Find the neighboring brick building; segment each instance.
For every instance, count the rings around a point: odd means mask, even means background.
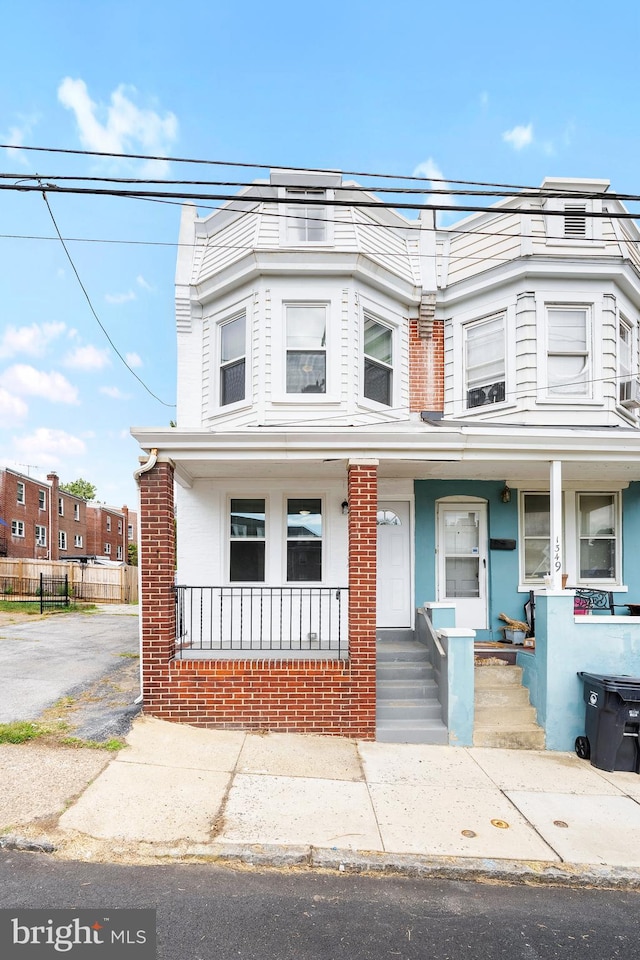
[[[104,504],[90,503],[87,506],[87,529],[88,555],[120,562],[127,562],[127,555],[129,514],[128,508],[124,506],[121,510]]]
[[[52,536],[51,486],[10,469],[2,469],[0,473],[0,541],[0,557],[50,559],[50,550]]]

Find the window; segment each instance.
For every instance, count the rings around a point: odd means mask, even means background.
[[[232,499],[230,503],[230,549],[229,578],[231,582],[263,582],[265,578],[266,509],[266,501],[262,499]]]
[[[286,367],[286,392],[298,394],[324,394],[326,390],[326,307],[322,305],[287,305],[286,310],[286,340],[287,344]]]
[[[78,503],[74,503],[74,520],[79,522],[80,518],[80,506]]]
[[[117,525],[118,529],[118,534],[122,535],[123,531],[123,522],[120,518]]]
[[[116,556],[117,560],[122,560],[123,556],[123,549],[121,545],[118,545],[116,551]]]
[[[22,482],[17,482],[17,504],[25,504],[26,500],[25,489],[25,484]]]
[[[619,496],[615,493],[590,493],[567,491],[564,494],[565,548],[564,566],[576,584],[598,581],[618,582],[620,565]],[[538,582],[550,574],[550,501],[548,492],[522,494],[521,532],[523,580],[527,582]]]
[[[64,502],[63,498],[59,497],[58,500],[58,512],[59,516],[64,516]]]
[[[319,202],[326,198],[326,190],[319,188],[288,188],[286,192],[287,202],[287,241],[294,243],[322,243],[327,241],[327,208]]]
[[[47,531],[45,526],[35,524],[35,542],[37,547],[46,547],[47,543]]]
[[[246,330],[245,315],[243,314],[220,324],[220,405],[226,405],[244,400],[246,391],[245,377],[246,357]]]
[[[467,324],[464,329],[465,388],[468,409],[505,400],[506,363],[505,358],[505,316],[501,315],[496,317]]]
[[[590,338],[589,323],[589,313],[586,307],[548,308],[547,315],[547,391],[549,397],[587,397],[591,395],[590,357],[589,342]]]
[[[106,530],[107,532],[111,532],[111,519],[108,515],[106,518]]]
[[[133,524],[128,524],[127,531],[127,536],[129,541],[133,541]]]
[[[104,552],[107,556],[111,554],[111,543],[107,542],[105,542],[104,547]]]
[[[617,511],[615,494],[578,494],[577,501],[579,539],[579,579],[588,581],[596,579],[616,580],[616,519]]]
[[[632,368],[633,332],[631,326],[622,318],[620,318],[618,330],[618,395],[620,403],[624,403],[636,399],[633,395]]]
[[[58,538],[58,545],[60,550],[67,550],[67,535],[65,531],[59,531]]]
[[[39,510],[46,510],[46,492],[43,490],[39,490]]]
[[[25,535],[25,529],[24,522],[20,520],[12,520],[11,525],[11,530],[12,536],[14,536],[23,538]]]
[[[322,580],[322,508],[321,499],[287,499],[287,582],[316,581]]]
[[[81,535],[76,534],[75,536],[74,534],[74,547],[78,548],[82,548],[83,546],[83,536]]]
[[[392,402],[393,333],[391,329],[370,317],[365,315],[364,322],[364,396],[368,399],[390,406]]]

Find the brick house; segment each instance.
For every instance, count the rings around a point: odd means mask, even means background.
[[[503,609],[518,617],[532,588],[559,589],[563,571],[572,586],[608,590],[619,604],[640,593],[640,576],[632,546],[640,526],[639,422],[640,235],[605,181],[545,181],[540,190],[510,197],[448,229],[436,229],[429,210],[412,222],[338,175],[273,171],[268,181],[256,181],[220,210],[201,220],[190,205],[183,210],[177,271],[178,407],[177,428],[132,428],[146,456],[140,469],[143,689],[147,713],[192,723],[340,734],[365,738],[376,737],[376,665],[380,640],[413,634],[421,620],[415,613],[426,601],[452,608],[456,628],[477,641],[498,639]],[[174,547],[174,484],[177,499],[178,537]],[[446,709],[460,699],[453,688]]]
[[[129,541],[130,528],[130,520],[128,508],[124,505],[121,510],[103,504],[91,503],[87,505],[87,533],[88,555],[107,559],[119,562],[127,562],[127,549]]]
[[[48,559],[51,541],[52,522],[51,517],[51,488],[49,484],[40,482],[18,472],[3,468],[0,472],[0,550],[0,556],[5,557]]]

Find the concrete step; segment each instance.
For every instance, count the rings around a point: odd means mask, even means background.
[[[377,704],[376,715],[378,721],[387,720],[442,719],[442,709],[438,700],[414,699],[390,700],[379,700]]]
[[[378,641],[376,647],[377,662],[415,662],[429,661],[429,656],[427,648],[421,643],[417,641],[396,641],[390,642],[382,641]]]
[[[528,726],[504,731],[486,728],[474,728],[473,745],[479,747],[484,747],[512,749],[545,750],[545,738],[544,731],[539,726],[532,727]]]
[[[378,663],[376,673],[378,680],[390,681],[395,680],[405,680],[408,682],[415,680],[420,680],[424,681],[433,680],[434,674],[433,667],[429,661],[411,662],[413,661],[394,661],[392,662]]]
[[[401,720],[386,720],[377,726],[376,739],[381,742],[394,743],[417,743],[441,745],[448,745],[448,732],[443,722],[436,720],[411,721]]]
[[[509,707],[528,706],[530,702],[528,690],[524,687],[499,686],[493,687],[476,689],[475,694],[475,708],[482,707],[509,708]]]
[[[411,680],[406,678],[390,679],[378,677],[377,686],[377,700],[392,699],[396,700],[406,698],[412,699],[416,698],[433,699],[438,699],[438,688],[434,681],[429,679],[423,679]]]
[[[514,665],[506,664],[503,666],[494,665],[480,666],[476,666],[474,671],[475,685],[476,689],[484,687],[505,686],[521,686],[522,682],[522,668]]]
[[[486,665],[475,667],[475,704],[473,745],[478,746],[518,749],[544,749],[545,741],[544,732],[536,721],[536,711],[529,701],[529,692],[522,684],[522,669],[512,665]]]
[[[509,705],[503,708],[476,706],[474,713],[474,722],[475,726],[493,727],[501,729],[505,729],[525,723],[536,723],[536,709],[528,702],[517,706]]]

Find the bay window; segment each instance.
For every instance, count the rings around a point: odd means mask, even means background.
[[[368,399],[390,406],[392,405],[393,333],[389,327],[366,315],[364,321],[364,396]]]
[[[220,324],[220,405],[223,406],[244,400],[246,389],[246,323],[244,313]]]
[[[505,315],[494,317],[466,324],[464,328],[464,368],[466,403],[468,409],[505,400],[506,366],[505,343]]]
[[[547,393],[550,398],[591,397],[590,339],[591,339],[589,310],[585,307],[554,307],[547,310]]]
[[[288,304],[286,310],[286,394],[326,394],[326,305]]]

